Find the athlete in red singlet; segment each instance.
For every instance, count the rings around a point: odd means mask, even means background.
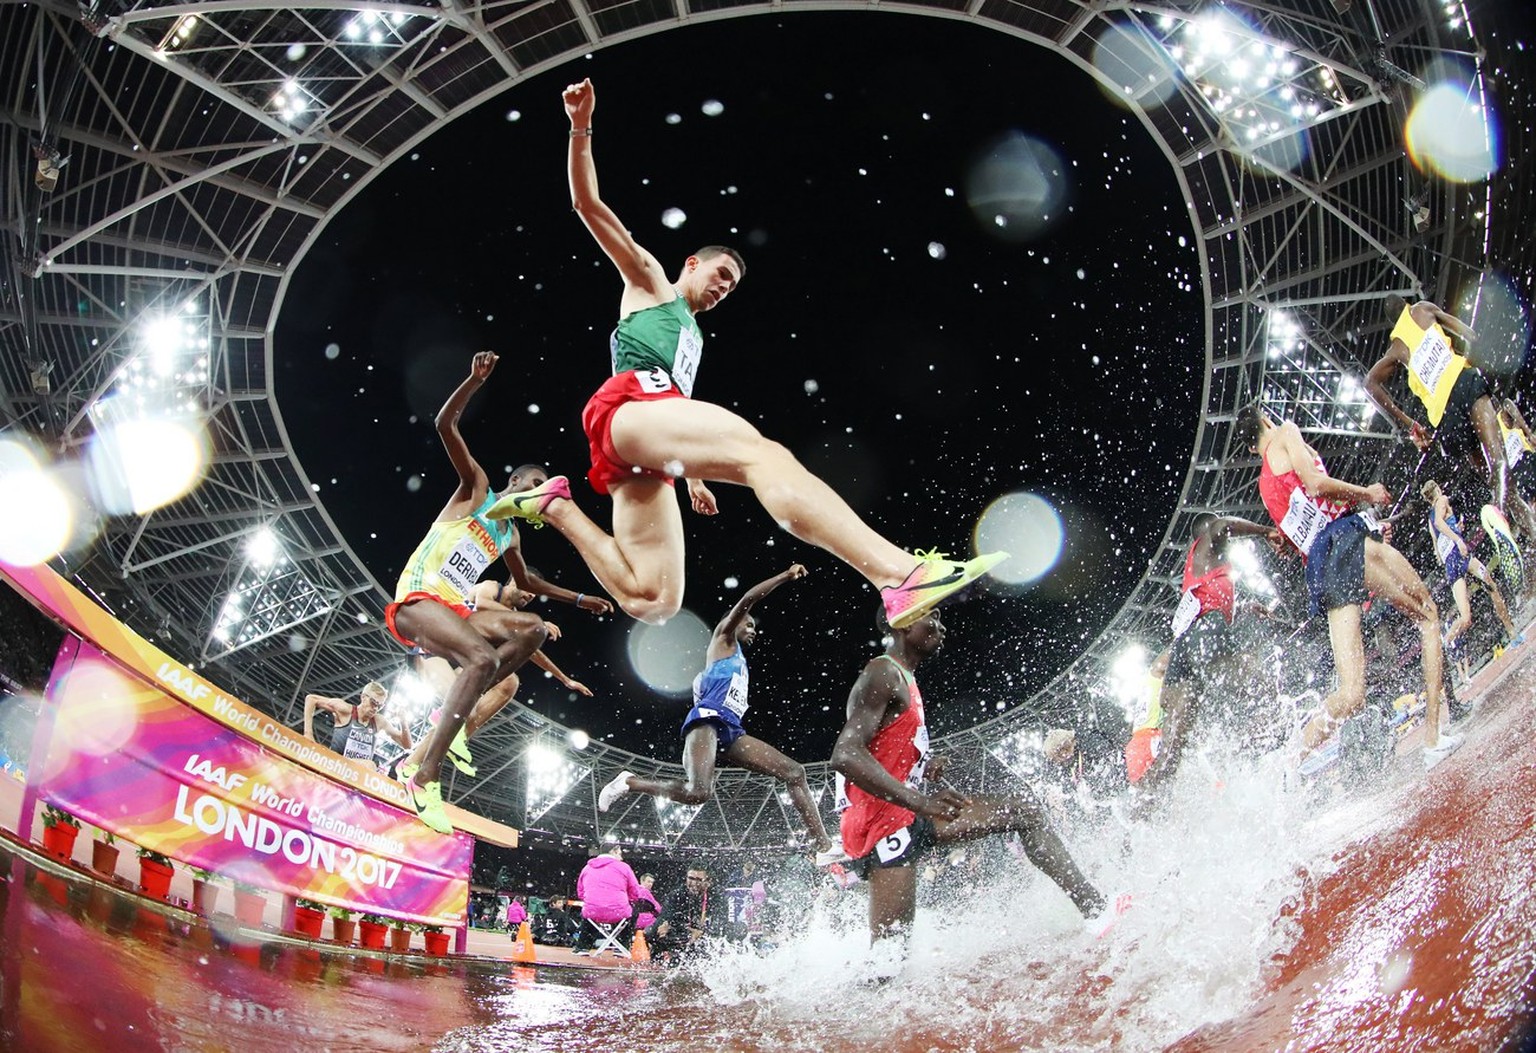
[[[904,629],[891,629],[881,607],[876,624],[892,638],[884,653],[867,664],[849,696],[846,722],[834,748],[831,765],[837,770],[844,847],[854,860],[849,866],[870,882],[870,922],[872,941],[906,932],[916,913],[916,860],[930,847],[1006,832],[1019,833],[1027,857],[1066,893],[1094,930],[1102,931],[1128,905],[1128,897],[1117,897],[1112,908],[1080,872],[1050,825],[1035,797],[965,796],[950,788],[935,788],[944,760],[930,757],[922,697],[913,677],[917,666],[940,648],[946,633],[936,610],[925,615]]]
[[[1445,758],[1462,741],[1439,731],[1442,687],[1442,651],[1437,608],[1420,576],[1400,552],[1376,538],[1366,518],[1348,511],[1352,506],[1389,504],[1391,497],[1380,482],[1361,487],[1330,477],[1294,422],[1275,423],[1254,403],[1239,418],[1238,429],[1261,458],[1260,493],[1269,512],[1288,541],[1303,554],[1312,614],[1325,611],[1339,685],[1303,731],[1303,753],[1319,746],[1338,725],[1361,709],[1365,701],[1365,662],[1361,623],[1362,604],[1370,594],[1389,602],[1419,624],[1421,639],[1421,662],[1426,685],[1426,713],[1423,760],[1427,770]]]
[[[1152,792],[1171,777],[1179,765],[1206,698],[1227,700],[1256,688],[1260,680],[1246,669],[1241,652],[1230,631],[1235,605],[1235,592],[1229,564],[1229,544],[1234,538],[1267,537],[1272,544],[1279,544],[1279,531],[1242,518],[1203,513],[1195,517],[1192,540],[1184,569],[1182,598],[1171,625],[1174,634],[1160,696],[1161,738],[1157,756],[1136,783],[1136,812],[1143,812],[1153,800]]]

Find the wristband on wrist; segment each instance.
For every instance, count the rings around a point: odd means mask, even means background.
[[[578,593],[574,601],[574,605],[579,607],[585,597],[585,593]]]
[[[573,138],[580,136],[591,137],[593,133],[591,126],[581,128],[574,128],[570,129],[569,136]]]

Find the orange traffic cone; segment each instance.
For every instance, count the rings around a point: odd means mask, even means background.
[[[516,938],[513,942],[511,960],[519,962],[533,963],[537,961],[536,953],[529,923],[523,920],[519,926]]]
[[[636,962],[648,962],[652,959],[643,929],[637,929],[632,942],[631,953],[632,960]]]

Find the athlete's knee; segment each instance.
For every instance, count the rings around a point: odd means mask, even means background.
[[[461,712],[466,712],[482,692],[490,685],[498,668],[499,660],[495,650],[487,643],[481,641],[479,646],[471,649],[461,656],[459,664],[461,679],[474,687],[474,693]]]
[[[691,783],[685,783],[675,798],[679,803],[698,806],[707,803],[712,795],[712,789],[708,786]]]
[[[648,589],[626,596],[616,596],[619,606],[631,617],[639,621],[655,625],[663,624],[676,615],[681,608],[681,591],[671,587],[663,586],[655,589]]]
[[[788,785],[806,784],[806,775],[804,766],[798,762],[790,760],[779,772],[779,778]]]
[[[1009,799],[1005,806],[1011,826],[1017,831],[1024,832],[1035,830],[1048,825],[1048,820],[1040,801],[1033,793],[1026,790]]]

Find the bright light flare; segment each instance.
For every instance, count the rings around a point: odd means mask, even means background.
[[[55,745],[42,765],[41,779],[49,779],[59,774],[70,751],[102,757],[119,751],[133,735],[137,725],[135,696],[154,694],[155,689],[122,672],[109,662],[82,659],[65,675],[58,688],[71,699],[71,704],[61,711],[55,730]]]
[[[1453,313],[1471,324],[1477,333],[1475,351],[1478,366],[1486,371],[1512,377],[1519,373],[1526,362],[1532,339],[1530,314],[1517,287],[1508,276],[1500,272],[1490,271],[1480,276],[1475,285],[1458,297]]]
[[[975,529],[975,548],[983,552],[1005,550],[1012,554],[1011,558],[992,570],[991,575],[1001,581],[1017,585],[1031,584],[1044,576],[1056,565],[1061,553],[1065,536],[1062,518],[1047,499],[1035,493],[1021,491],[1004,495],[993,502],[982,514]]]
[[[1123,22],[1110,25],[1096,40],[1091,60],[1107,96],[1122,107],[1135,100],[1138,104],[1149,108],[1166,101],[1176,89],[1177,66],[1160,41],[1138,25]]]
[[[627,643],[627,653],[632,670],[650,689],[669,697],[684,697],[690,693],[693,678],[703,667],[711,629],[698,616],[687,610],[683,610],[661,625],[638,623],[631,629]]]
[[[1441,82],[1428,89],[1414,105],[1404,128],[1405,145],[1414,164],[1422,170],[1432,171],[1453,182],[1476,182],[1486,178],[1499,168],[1500,145],[1496,116],[1484,108],[1471,86],[1456,82]]]
[[[103,510],[111,514],[141,514],[177,500],[199,484],[208,460],[202,430],[187,420],[168,418],[127,419],[100,431],[93,437],[88,457],[93,486]]]
[[[1067,167],[1055,149],[1044,141],[1014,130],[996,138],[984,149],[967,173],[965,191],[968,205],[983,228],[1003,240],[1012,242],[1027,241],[1042,234],[1063,217],[1073,191]]]
[[[0,518],[0,559],[17,566],[29,566],[43,563],[57,555],[67,544],[73,527],[72,502],[49,467],[38,459],[25,444],[0,439],[0,507],[6,510]]]
[[[1138,642],[1133,641],[1127,645],[1116,658],[1110,670],[1110,688],[1116,701],[1129,716],[1138,712],[1145,689],[1146,676],[1150,665],[1146,648]]]

